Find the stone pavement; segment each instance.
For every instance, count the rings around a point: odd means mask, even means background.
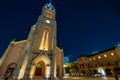
[[[56,80],[115,80],[115,78],[113,77],[65,77],[61,78],[57,78]],[[51,80],[49,79],[30,79],[33,80]],[[0,79],[0,80],[4,80],[5,79]],[[120,79],[119,78],[119,80],[120,80]]]
[[[62,78],[57,80],[115,80],[115,78],[113,77],[66,77]]]

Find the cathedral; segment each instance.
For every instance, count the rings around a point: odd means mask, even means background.
[[[56,18],[55,16],[56,14],[54,6],[50,3],[47,4],[43,6],[41,14],[38,19],[36,23],[32,26],[28,36],[26,40],[17,41],[13,40],[11,41],[0,60],[0,79],[11,80],[37,80],[41,79],[50,78],[50,80],[53,80],[57,78],[55,77],[62,77],[64,73],[63,67],[63,63],[64,53],[62,48],[61,50],[58,46],[57,48],[57,35]]]

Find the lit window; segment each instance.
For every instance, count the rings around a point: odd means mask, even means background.
[[[100,58],[102,57],[98,56],[99,59],[102,59]]]
[[[88,60],[91,61],[91,59]]]
[[[40,50],[48,50],[48,46],[49,42],[48,43],[49,35],[49,31],[48,30],[44,30],[42,37],[41,43],[39,47]]]
[[[104,57],[107,57],[107,55],[104,55]]]
[[[93,59],[94,60],[96,60],[95,56]]]
[[[112,56],[114,56],[114,53],[111,53]]]

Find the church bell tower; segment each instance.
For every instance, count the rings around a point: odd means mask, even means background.
[[[56,25],[55,14],[55,9],[51,3],[51,2],[43,6],[41,15],[39,16],[38,20],[35,25],[32,26],[29,34],[27,40],[27,45],[25,47],[17,67],[14,72],[13,75],[13,79],[21,79],[25,80],[32,79],[49,78],[51,78],[51,80],[55,80],[54,79],[56,76]]]

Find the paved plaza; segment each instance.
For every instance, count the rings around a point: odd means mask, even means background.
[[[113,77],[65,77],[61,80],[114,80],[116,79]],[[58,79],[60,80],[62,79]]]
[[[62,78],[57,79],[59,78],[55,79],[57,80],[115,80],[115,78],[113,77],[66,77]],[[30,79],[33,80],[51,80],[49,79]],[[4,80],[5,79],[0,79],[0,80]],[[11,80],[11,79],[10,78],[10,80]],[[119,80],[120,80],[120,79],[119,78]]]

